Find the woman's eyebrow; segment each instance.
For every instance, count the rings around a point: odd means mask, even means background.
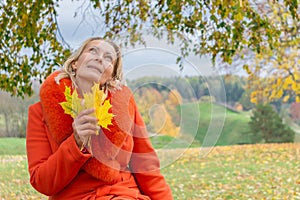
[[[110,56],[115,57],[118,55],[114,52],[110,51],[106,51],[105,50],[104,55],[108,56],[106,55]]]
[[[98,52],[100,49],[100,48],[94,45],[90,45],[92,46],[89,46],[90,49],[92,47],[97,49]]]
[[[89,44],[84,48],[87,49],[94,48],[98,51],[99,51],[99,47],[98,47],[94,45]]]

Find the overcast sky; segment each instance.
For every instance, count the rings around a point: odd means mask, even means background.
[[[131,48],[124,50],[123,48],[123,65],[126,78],[135,78],[143,76],[150,76],[154,75],[167,76],[196,75],[203,76],[203,75],[212,74],[217,75],[217,72],[213,72],[211,67],[212,65],[208,58],[200,58],[195,56],[191,56],[186,59],[184,63],[184,69],[180,71],[175,59],[179,56],[179,48],[175,46],[169,46],[166,42],[158,40],[152,37],[147,37],[147,48],[141,47]],[[88,1],[77,1],[66,0],[60,1],[60,5],[58,9],[58,22],[60,30],[64,38],[70,45],[74,49],[80,46],[81,42],[92,36],[102,36],[101,27],[97,27],[93,21],[93,17],[88,16],[90,24],[86,23],[87,22],[80,23],[82,19],[80,6],[82,8],[87,6]],[[75,18],[74,16],[76,9],[79,15]]]

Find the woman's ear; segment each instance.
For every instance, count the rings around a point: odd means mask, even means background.
[[[76,72],[77,68],[77,61],[73,61],[71,65],[73,70],[75,70]]]

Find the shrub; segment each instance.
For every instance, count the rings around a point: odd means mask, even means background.
[[[260,104],[261,105],[257,105],[256,109],[254,110],[253,114],[249,123],[251,135],[252,135],[252,142],[255,143],[265,142],[266,143],[276,143],[293,142],[295,134],[293,130],[285,124],[284,124],[282,120],[278,114],[273,108],[271,105],[267,104],[264,105]]]

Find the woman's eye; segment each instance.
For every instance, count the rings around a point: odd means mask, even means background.
[[[114,61],[112,60],[114,59],[110,56],[105,56],[105,60],[109,61],[110,62]]]

